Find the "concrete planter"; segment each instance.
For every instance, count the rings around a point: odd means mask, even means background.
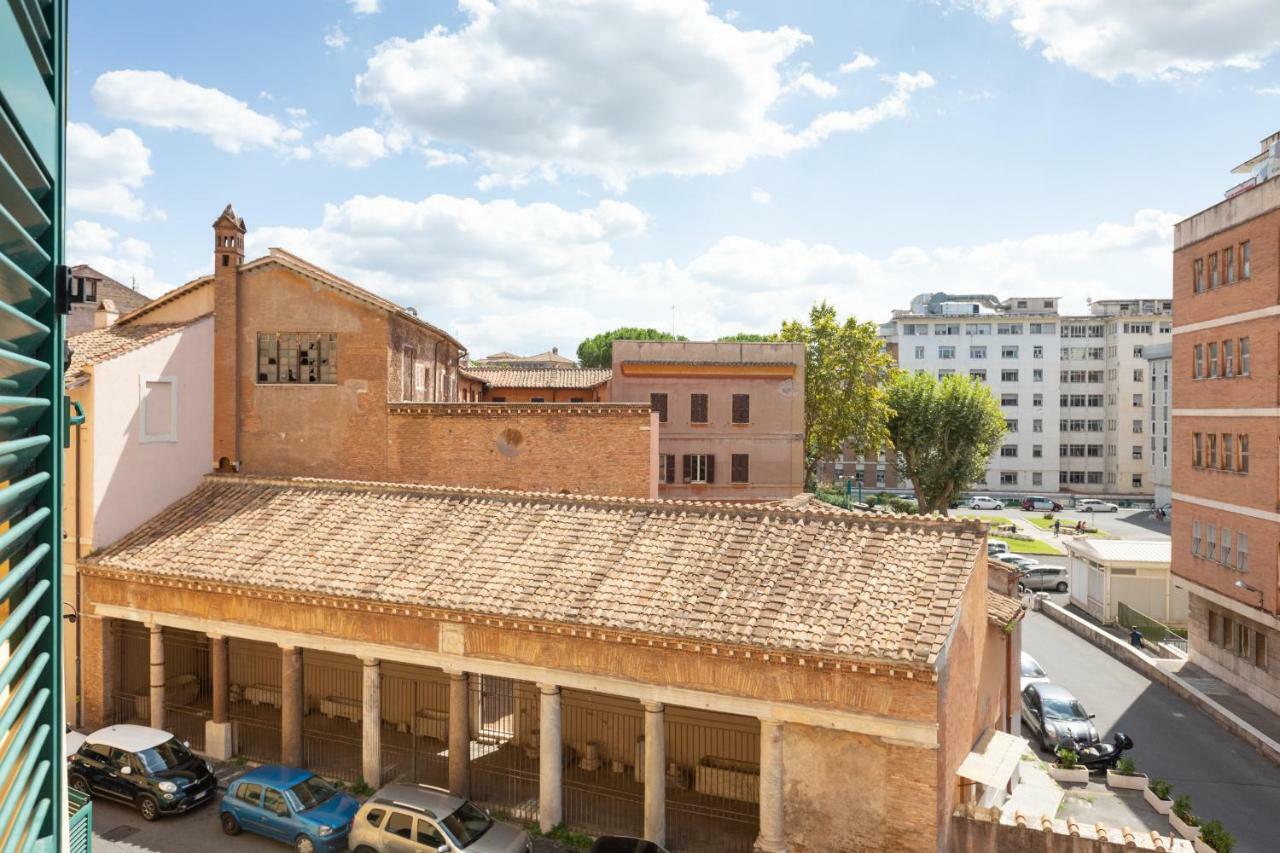
[[[1171,811],[1168,815],[1171,827],[1180,834],[1183,838],[1191,840],[1198,839],[1200,831],[1198,826],[1192,826],[1185,823],[1180,819],[1176,813]]]
[[[1158,814],[1165,815],[1169,815],[1173,803],[1172,799],[1161,799],[1156,796],[1149,787],[1144,789],[1143,794],[1146,801]]]
[[[1197,836],[1197,837],[1192,840],[1193,848],[1197,853],[1217,853],[1216,850]]]
[[[1087,767],[1083,767],[1063,768],[1056,764],[1049,766],[1048,770],[1050,777],[1059,782],[1085,784],[1089,781],[1089,771]]]
[[[1106,773],[1106,781],[1108,786],[1112,788],[1135,790],[1146,790],[1149,780],[1148,776],[1140,773],[1124,774],[1114,770],[1108,769]]]

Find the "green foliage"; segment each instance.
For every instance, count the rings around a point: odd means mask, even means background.
[[[1149,782],[1148,787],[1157,798],[1161,800],[1170,800],[1172,795],[1173,786],[1164,780],[1160,779],[1154,779]]]
[[[1077,766],[1079,756],[1078,752],[1069,748],[1063,748],[1057,749],[1058,766],[1064,769],[1071,769]]]
[[[1192,809],[1191,799],[1189,795],[1184,794],[1177,797],[1174,801],[1171,811],[1176,814],[1183,822],[1189,826],[1196,826],[1197,820]]]
[[[969,377],[953,374],[939,380],[923,372],[896,374],[888,390],[888,404],[892,413],[888,422],[889,437],[896,451],[898,471],[913,482],[921,513],[946,512],[953,498],[983,476],[989,461],[1005,432],[1004,417],[999,405],[986,385]]]
[[[582,850],[588,850],[592,845],[594,841],[593,837],[586,834],[568,829],[561,823],[544,833],[535,825],[529,825],[528,830],[532,836],[546,838],[572,848]]]
[[[763,333],[742,332],[722,337],[716,339],[720,342],[775,342],[779,340],[779,333]]]
[[[795,320],[785,322],[778,337],[781,341],[802,343],[805,350],[805,482],[811,486],[819,459],[837,456],[847,442],[854,454],[872,455],[886,445],[888,438],[886,425],[890,412],[887,401],[887,385],[895,370],[892,358],[884,347],[874,322],[860,323],[852,317],[840,322],[833,306],[823,302],[812,306],[807,323]]]
[[[632,340],[657,341],[688,340],[683,336],[677,336],[651,328],[623,327],[608,332],[604,332],[583,340],[577,348],[577,354],[580,365],[585,368],[609,368],[612,364],[612,343],[616,340]]]
[[[1217,819],[1204,822],[1200,827],[1200,840],[1218,853],[1231,853],[1234,849],[1235,839]]]
[[[348,790],[354,795],[360,797],[370,797],[376,790],[369,785],[362,778],[351,784]]]
[[[1125,775],[1137,775],[1135,762],[1130,757],[1122,757],[1117,761],[1116,768],[1116,772]]]

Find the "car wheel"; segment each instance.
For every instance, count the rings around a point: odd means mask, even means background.
[[[77,774],[70,777],[69,782],[70,787],[86,795],[91,795],[91,789],[88,782],[84,777]]]
[[[137,803],[138,810],[142,818],[146,821],[155,821],[159,816],[159,811],[158,804],[155,798],[150,795],[143,795],[138,798]]]
[[[1065,593],[1068,589],[1068,584],[1065,582],[1059,582],[1056,586],[1056,591],[1060,593]]]
[[[241,827],[236,818],[231,812],[222,812],[220,819],[222,829],[225,834],[232,836],[239,834],[241,831]]]
[[[300,835],[295,841],[294,845],[296,853],[315,853],[316,848],[314,843],[310,837],[306,835]]]

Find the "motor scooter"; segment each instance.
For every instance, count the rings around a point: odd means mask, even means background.
[[[1116,732],[1111,743],[1085,744],[1066,738],[1059,746],[1071,749],[1077,752],[1077,764],[1087,768],[1092,772],[1115,768],[1122,754],[1135,746],[1133,740],[1122,732]]]

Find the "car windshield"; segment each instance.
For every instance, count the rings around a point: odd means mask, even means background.
[[[443,825],[462,847],[466,847],[473,843],[493,826],[493,820],[485,813],[468,801],[464,801],[457,810],[442,821]]]
[[[137,752],[136,755],[146,772],[157,772],[176,768],[192,760],[192,755],[186,747],[176,739],[171,739],[155,747]]]
[[[1087,715],[1083,708],[1076,699],[1064,697],[1042,697],[1045,718],[1063,720],[1087,720]]]
[[[323,779],[317,776],[312,776],[293,786],[289,789],[304,810],[312,808],[326,801],[336,793],[336,788]]]
[[[1025,677],[1045,677],[1046,673],[1034,659],[1024,657],[1021,662],[1021,674]]]

